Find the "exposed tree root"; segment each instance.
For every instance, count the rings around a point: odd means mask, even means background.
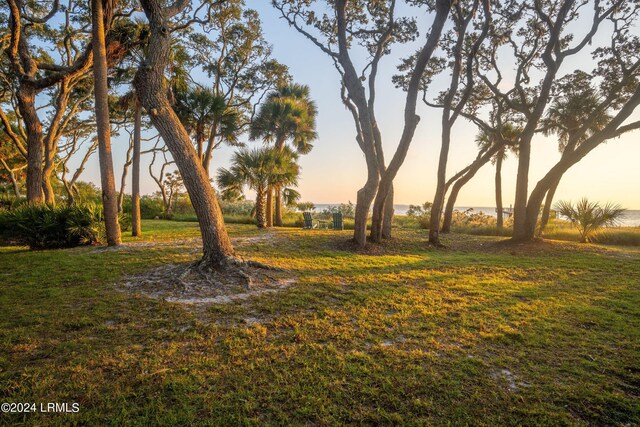
[[[227,302],[239,297],[245,298],[252,295],[267,292],[274,292],[290,285],[293,281],[282,274],[285,270],[255,261],[242,259],[234,257],[228,257],[214,265],[208,259],[203,259],[188,265],[166,265],[128,278],[122,287],[129,292],[143,294],[158,299],[189,304],[196,304],[215,303],[219,301]]]

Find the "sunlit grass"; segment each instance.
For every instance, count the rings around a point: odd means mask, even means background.
[[[498,243],[500,238],[453,234],[444,237],[447,250],[429,249],[424,230],[396,230],[397,239],[359,254],[343,249],[349,231],[277,229],[274,240],[252,241],[238,247],[240,255],[286,268],[297,284],[278,293],[224,305],[215,305],[199,315],[178,305],[117,292],[113,284],[128,275],[168,263],[186,263],[198,258],[192,240],[199,236],[196,223],[145,220],[143,238],[126,238],[127,247],[117,251],[93,247],[31,253],[19,248],[0,248],[0,391],[3,401],[80,402],[79,414],[52,414],[2,415],[8,424],[181,425],[295,424],[336,425],[342,424],[561,425],[634,425],[640,423],[640,280],[640,250],[552,242],[527,246]],[[249,236],[265,232],[248,225],[230,225],[231,236]]]

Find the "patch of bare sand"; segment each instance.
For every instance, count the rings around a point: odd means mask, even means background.
[[[289,277],[287,273],[276,269],[263,268],[248,261],[226,269],[202,271],[194,265],[184,265],[168,264],[125,278],[122,283],[116,285],[117,289],[133,294],[143,295],[151,298],[198,308],[214,304],[225,304],[265,294],[278,292],[294,284],[295,280]],[[133,242],[120,249],[171,246],[176,247],[183,246],[191,252],[200,252],[202,246],[200,237],[170,241],[152,242]],[[239,247],[250,244],[262,242],[272,243],[281,237],[274,232],[270,231],[257,236],[237,237],[232,239],[234,246]]]

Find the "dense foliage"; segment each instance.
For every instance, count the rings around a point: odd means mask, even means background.
[[[0,209],[0,243],[5,244],[26,245],[33,249],[65,248],[98,243],[104,231],[102,220],[102,209],[96,205],[72,206],[30,205],[24,204],[12,209]]]

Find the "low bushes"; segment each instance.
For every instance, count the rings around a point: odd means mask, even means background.
[[[0,240],[2,244],[19,245],[28,245],[32,250],[40,249],[63,248],[94,244],[99,242],[104,232],[101,209],[97,205],[74,206],[58,206],[42,205],[37,206],[24,204],[10,210],[6,209],[0,210]]]

